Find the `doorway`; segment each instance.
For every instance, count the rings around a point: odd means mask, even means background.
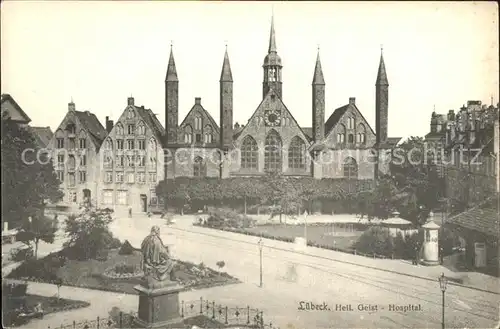
[[[141,208],[143,212],[147,212],[147,196],[145,194],[141,194],[140,196],[141,204]]]

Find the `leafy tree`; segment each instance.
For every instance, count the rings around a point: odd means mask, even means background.
[[[112,210],[108,208],[104,209],[99,209],[90,204],[86,204],[79,215],[69,216],[65,221],[66,226],[65,229],[69,239],[65,244],[66,249],[74,253],[70,256],[75,256],[79,259],[94,259],[98,257],[99,252],[115,247],[116,241],[109,229],[112,219]]]
[[[32,220],[24,220],[16,236],[16,239],[24,243],[29,247],[32,248],[32,242],[34,245],[34,255],[36,259],[40,240],[48,243],[54,243],[55,238],[58,228],[58,224],[56,220],[52,218],[45,216],[41,215],[32,217]]]
[[[2,177],[1,183],[2,199],[2,219],[10,221],[16,225],[29,216],[34,216],[43,210],[47,201],[54,203],[62,199],[63,194],[59,187],[60,183],[55,174],[52,162],[47,154],[38,153],[38,147],[34,138],[29,130],[20,126],[10,119],[4,111],[1,121],[1,155],[2,159],[1,163]]]
[[[220,273],[222,269],[225,265],[225,262],[223,261],[218,261],[216,264],[219,269],[219,271]]]

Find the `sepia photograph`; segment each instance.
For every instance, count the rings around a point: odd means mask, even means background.
[[[1,2],[1,149],[2,327],[25,329],[91,329],[132,328],[165,329],[239,328],[266,329],[401,328],[500,328],[500,220],[499,15],[497,2],[282,1],[5,1]]]

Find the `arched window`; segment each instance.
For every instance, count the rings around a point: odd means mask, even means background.
[[[304,142],[300,137],[297,136],[292,139],[288,151],[288,167],[292,169],[305,169],[305,158],[306,146]]]
[[[340,124],[342,125],[339,125],[337,136],[337,143],[342,144],[346,143],[345,142],[345,133],[346,129],[344,125]]]
[[[282,169],[282,142],[280,137],[278,133],[273,129],[267,136],[265,140],[265,147],[264,168],[266,172],[280,172]]]
[[[119,135],[123,135],[124,133],[124,129],[121,123],[117,123],[116,126],[116,134]]]
[[[366,129],[364,125],[362,124],[361,123],[358,127],[357,132],[358,130],[357,137],[357,143],[364,144],[366,143]]]
[[[149,148],[150,152],[155,152],[156,154],[157,148],[157,143],[155,138],[151,138],[149,141]]]
[[[212,143],[213,139],[212,131],[212,127],[208,125],[206,125],[204,131],[204,142],[207,143]]]
[[[357,179],[358,177],[358,167],[357,163],[355,159],[351,157],[347,157],[344,161],[343,167],[344,177],[348,178],[349,179]]]
[[[135,113],[133,109],[129,109],[127,113],[127,119],[133,119],[135,117]]]
[[[201,130],[202,126],[202,119],[200,115],[198,113],[195,117],[194,122],[195,128],[193,129],[197,130]]]
[[[184,130],[185,130],[184,138],[184,142],[189,144],[192,143],[192,127],[188,125],[187,125]]]
[[[348,142],[350,143],[354,143],[354,135],[353,134],[349,134],[348,137]]]
[[[82,149],[86,149],[87,147],[86,139],[87,135],[85,131],[83,130],[81,130],[79,134],[79,148]]]
[[[113,148],[113,143],[111,139],[109,137],[107,140],[106,138],[105,145],[105,149],[108,150],[112,150]]]
[[[144,126],[144,122],[141,121],[138,125],[137,130],[137,134],[140,135],[145,135],[146,129],[145,124]]]
[[[242,143],[241,150],[241,168],[249,170],[258,170],[258,147],[255,139],[249,135],[244,138]]]
[[[197,156],[194,160],[193,167],[193,176],[196,177],[205,177],[207,173],[206,163],[204,161],[201,157]]]
[[[350,129],[353,129],[355,124],[355,121],[353,117],[349,117],[347,120],[348,127],[346,128]]]

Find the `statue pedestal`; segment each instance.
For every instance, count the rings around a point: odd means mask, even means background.
[[[138,326],[142,328],[164,328],[169,325],[176,324],[181,324],[183,320],[180,315],[179,298],[178,294],[183,288],[182,286],[174,282],[169,281],[160,285],[156,285],[151,288],[145,285],[138,285],[133,288],[139,293],[139,298],[138,315],[135,321]]]

